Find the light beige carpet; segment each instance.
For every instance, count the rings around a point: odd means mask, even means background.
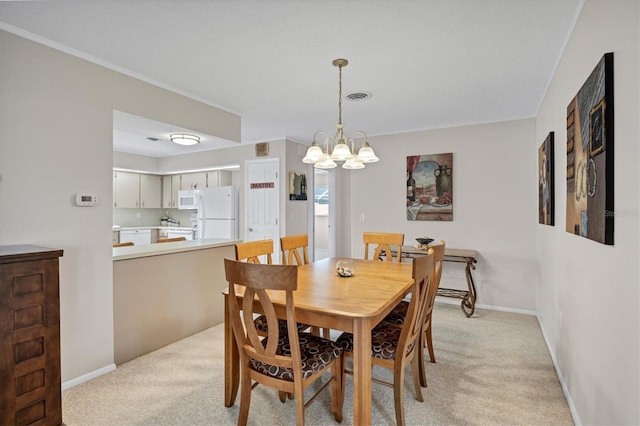
[[[434,344],[437,363],[427,363],[428,387],[422,390],[425,402],[415,401],[409,368],[406,373],[405,388],[405,407],[408,425],[572,425],[572,418],[535,317],[487,310],[477,310],[473,318],[466,318],[458,306],[446,304],[436,304],[433,322]],[[129,425],[231,425],[237,423],[239,397],[233,407],[224,407],[223,325],[219,325],[122,365],[115,371],[67,390],[63,392],[63,421],[68,426]],[[294,403],[282,404],[273,390],[259,386],[253,391],[249,419],[250,425],[282,425],[295,424]],[[393,389],[373,384],[372,418],[375,425],[395,424]],[[335,424],[329,408],[329,392],[325,393],[307,409],[305,418],[308,425]],[[350,376],[347,378],[343,425],[353,424],[353,396]],[[375,368],[373,375],[390,380],[387,370]]]

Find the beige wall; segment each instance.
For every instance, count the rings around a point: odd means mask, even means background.
[[[115,109],[236,141],[240,140],[240,117],[120,74],[0,30],[0,189],[0,245],[36,244],[65,250],[60,265],[62,381],[67,382],[113,366],[112,215],[112,116]],[[101,204],[91,208],[80,208],[72,206],[72,196],[80,191],[98,195]]]
[[[555,227],[537,225],[537,258],[541,277],[538,285],[537,310],[543,331],[569,396],[570,405],[577,420],[582,424],[640,424],[639,403],[640,326],[639,309],[639,240],[640,192],[638,167],[639,162],[640,72],[640,8],[637,0],[588,0],[577,22],[539,112],[536,123],[536,139],[528,148],[533,153],[551,130],[555,132],[555,182],[556,202]],[[566,190],[566,108],[602,56],[606,52],[614,52],[615,212],[614,246],[607,246],[565,232]]]
[[[475,274],[479,305],[531,312],[535,311],[535,289],[538,274],[535,256],[535,227],[537,223],[537,199],[532,197],[538,185],[531,177],[536,175],[537,153],[529,148],[534,142],[534,119],[505,122],[401,134],[369,139],[381,162],[368,165],[365,169],[351,172],[351,213],[340,218],[351,222],[352,255],[359,257],[363,255],[362,233],[366,231],[401,232],[405,234],[405,244],[412,245],[416,243],[415,238],[426,236],[444,240],[449,247],[479,251],[477,270]],[[450,222],[410,221],[406,219],[406,157],[412,155],[433,154],[453,152],[454,218]],[[452,288],[466,288],[463,265],[448,264],[443,271],[442,286]]]
[[[313,166],[302,162],[302,158],[306,155],[307,146],[290,141],[286,142],[286,159],[284,173],[283,177],[287,184],[283,196],[286,200],[285,206],[284,227],[282,231],[282,235],[295,235],[309,232],[309,223],[312,223],[313,197]],[[293,201],[289,200],[289,172],[305,173],[307,177],[307,201]]]

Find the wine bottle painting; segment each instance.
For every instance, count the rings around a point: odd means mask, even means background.
[[[407,156],[406,181],[406,198],[407,220],[416,221],[453,221],[453,153],[412,156]]]

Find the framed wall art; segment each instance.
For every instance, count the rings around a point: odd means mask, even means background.
[[[445,153],[414,156],[408,156],[406,164],[406,202],[407,220],[414,221],[453,221],[453,153]]]
[[[538,150],[539,201],[539,223],[552,226],[554,225],[554,205],[555,201],[554,184],[554,132],[550,132]]]
[[[255,146],[255,153],[256,157],[264,157],[269,155],[269,145],[268,141],[263,143],[256,143]]]
[[[566,231],[608,245],[613,245],[614,219],[614,154],[613,53],[606,53],[601,59],[578,92],[567,107],[567,192]]]
[[[289,200],[307,200],[307,181],[305,173],[289,172]]]

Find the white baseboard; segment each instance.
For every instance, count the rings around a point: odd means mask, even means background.
[[[536,315],[537,320],[543,336],[544,341],[549,353],[551,358],[563,392],[568,404],[575,425],[582,425],[579,418],[577,411],[573,402],[567,386],[563,376],[556,361],[555,353],[551,349],[550,344],[539,316]]]
[[[525,310],[519,309],[511,308],[489,305],[480,304],[476,304],[475,307],[477,308],[498,311],[515,313],[534,316],[538,314],[534,311]],[[462,300],[458,299],[449,298],[441,296],[437,296],[435,301],[442,303],[460,306]]]
[[[63,391],[70,388],[93,379],[110,372],[116,369],[116,364],[111,364],[109,365],[76,378],[62,383],[62,389]]]

